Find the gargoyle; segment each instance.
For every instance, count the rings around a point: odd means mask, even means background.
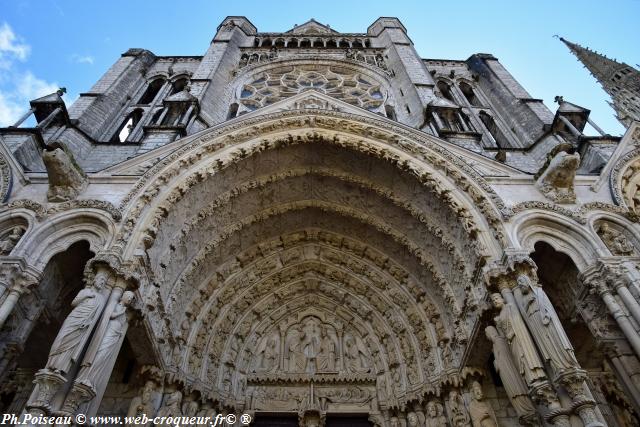
[[[546,197],[558,203],[575,203],[574,180],[577,169],[580,163],[580,158],[579,154],[569,154],[563,151],[559,151],[554,157],[537,181],[536,186]]]
[[[86,175],[74,161],[71,155],[61,148],[56,148],[51,151],[44,150],[42,157],[48,174],[49,186],[47,195],[49,202],[62,202],[75,199],[80,192],[84,189],[87,183]]]

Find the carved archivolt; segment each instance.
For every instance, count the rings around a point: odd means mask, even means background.
[[[640,215],[640,148],[637,147],[640,142],[640,133],[637,129],[632,136],[632,142],[634,149],[629,152],[617,161],[611,174],[610,184],[614,199],[619,204],[627,207],[635,213]]]
[[[622,197],[626,205],[637,214],[640,214],[640,157],[631,162],[625,169],[622,175],[621,183],[622,193]]]
[[[192,176],[182,180],[178,190],[182,193],[186,192],[189,188],[228,166],[257,152],[293,144],[303,144],[315,141],[348,147],[359,151],[366,148],[368,154],[381,155],[382,159],[398,166],[415,176],[420,180],[427,189],[435,189],[435,193],[440,195],[444,202],[450,205],[457,216],[469,216],[469,211],[455,202],[449,189],[436,190],[441,185],[438,176],[411,164],[408,160],[401,161],[397,154],[389,153],[374,147],[367,147],[356,140],[351,141],[347,139],[342,140],[337,137],[329,140],[312,133],[303,137],[296,137],[292,136],[274,141],[257,141],[251,146],[241,148],[233,153],[227,153],[224,159],[212,159],[216,163],[210,164],[204,169],[196,170]],[[205,156],[205,152],[191,155],[160,176],[154,185],[148,188],[138,200],[137,204],[130,210],[119,240],[123,244],[133,229],[136,219],[149,204],[151,200],[156,198],[161,192],[166,190],[166,184],[179,174],[186,164],[201,159]],[[484,199],[481,192],[465,182],[464,176],[457,172],[446,168],[443,163],[442,168],[464,189],[469,192],[477,207],[487,218],[490,225],[495,227],[493,232],[501,241],[505,238],[498,218],[495,214],[493,206]],[[221,149],[223,145],[207,145],[199,148]],[[136,187],[141,187],[147,179],[145,175]],[[174,195],[166,199],[168,203],[173,203],[176,197]],[[133,194],[130,194],[122,203],[127,203]],[[436,163],[437,157],[427,157]],[[155,171],[153,167],[150,172]]]
[[[399,127],[399,133],[333,112],[321,111],[316,113],[284,112],[251,125],[251,118],[232,133],[218,136],[215,130],[185,145],[150,169],[120,205],[126,212],[115,249],[123,251],[125,259],[137,248],[145,249],[148,262],[146,274],[153,286],[145,286],[143,298],[151,330],[158,341],[166,366],[172,377],[229,405],[249,397],[252,407],[291,400],[280,395],[296,395],[299,407],[339,401],[355,391],[344,384],[358,384],[361,405],[376,401],[393,408],[437,391],[455,380],[469,335],[478,321],[479,303],[486,292],[477,277],[484,258],[497,244],[506,243],[499,216],[510,214],[495,193],[486,193],[485,184],[470,166],[426,138],[423,144],[403,137],[410,132]],[[309,382],[332,385],[318,393],[319,402],[306,402]]]
[[[188,304],[177,341],[185,343],[176,347],[175,362],[193,378],[194,384],[214,394],[222,391],[221,399],[236,399],[246,392],[247,385],[279,380],[298,383],[311,375],[329,381],[366,380],[379,385],[378,399],[406,399],[423,389],[435,390],[440,382],[447,380],[445,360],[436,342],[443,342],[454,349],[454,364],[458,348],[466,333],[461,325],[454,326],[447,314],[439,312],[419,284],[392,264],[388,258],[360,243],[321,231],[292,232],[272,242],[264,242],[222,265],[216,274],[195,293],[196,299]],[[275,366],[286,373],[275,375]]]

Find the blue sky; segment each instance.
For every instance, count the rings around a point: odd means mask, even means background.
[[[378,16],[396,16],[405,24],[419,54],[426,58],[465,59],[475,52],[493,53],[535,98],[541,98],[555,112],[554,95],[563,95],[565,99],[592,110],[592,117],[606,132],[620,135],[624,128],[615,120],[604,91],[560,41],[552,36],[556,34],[634,66],[640,62],[640,26],[637,21],[640,11],[640,0],[523,1],[346,1],[224,1],[166,1],[114,0],[106,2],[71,0],[0,0],[0,125],[7,125],[28,108],[28,100],[55,90],[60,85],[68,88],[67,101],[75,99],[78,93],[88,90],[120,55],[130,47],[146,48],[159,55],[200,55],[204,53],[220,22],[227,15],[246,15],[260,31],[284,31],[311,18],[344,32],[363,32]]]

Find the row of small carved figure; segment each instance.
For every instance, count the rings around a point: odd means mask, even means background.
[[[419,406],[405,413],[388,413],[388,422],[383,421],[382,416],[373,416],[372,420],[377,426],[400,427],[405,425],[409,427],[439,427],[449,425],[456,427],[482,426],[487,427],[498,427],[497,417],[491,406],[485,399],[481,384],[477,381],[473,381],[470,386],[470,400],[467,405],[459,389],[450,390],[447,401],[447,414],[440,400],[432,400],[427,403],[425,412]],[[211,404],[207,402],[201,405],[192,395],[184,397],[181,391],[172,391],[160,396],[160,391],[155,381],[149,380],[140,391],[140,395],[133,398],[130,403],[127,415],[131,417],[144,414],[149,417],[158,416],[215,416],[216,411]]]
[[[440,400],[430,400],[426,405],[426,412],[418,406],[404,414],[400,413],[393,414],[389,419],[388,426],[393,427],[439,427],[450,425],[454,427],[468,427],[472,426],[498,427],[497,417],[492,407],[485,399],[481,384],[474,380],[469,386],[470,400],[467,405],[460,390],[456,389],[449,390],[447,401],[447,415]],[[375,424],[383,425],[383,421],[379,420]],[[406,421],[401,419],[405,417]]]

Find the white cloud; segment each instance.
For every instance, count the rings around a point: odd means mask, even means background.
[[[16,35],[7,23],[3,23],[0,27],[0,67],[1,71],[0,76],[0,126],[12,125],[29,107],[29,101],[56,91],[59,86],[55,83],[51,83],[37,77],[31,71],[22,69],[17,65],[16,61],[25,62],[32,48]]]
[[[24,62],[30,53],[30,46],[22,41],[18,36],[16,36],[11,27],[5,22],[0,27],[0,68],[6,69],[10,67],[14,60],[17,59]]]
[[[11,125],[23,114],[29,109],[29,101],[54,92],[59,88],[58,83],[50,83],[38,78],[29,71],[26,71],[23,75],[15,74],[11,77],[10,87],[7,91],[0,88],[0,126],[7,126]]]
[[[71,59],[73,62],[81,64],[84,63],[88,64],[93,65],[94,61],[94,57],[90,55],[85,55],[73,54],[72,56],[71,54]]]

